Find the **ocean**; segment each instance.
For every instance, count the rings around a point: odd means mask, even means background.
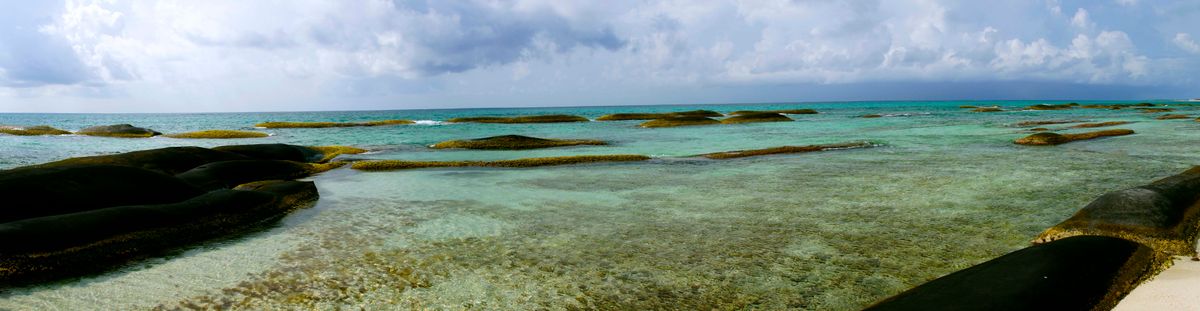
[[[365,172],[342,168],[313,177],[321,193],[320,202],[259,231],[187,248],[165,257],[139,262],[110,273],[1,292],[0,309],[39,310],[189,308],[298,309],[764,309],[856,310],[920,283],[1027,246],[1032,238],[1105,192],[1141,185],[1200,164],[1199,124],[1191,119],[1155,120],[1160,113],[1143,113],[1133,109],[1018,110],[1029,105],[1064,101],[950,101],[942,102],[873,102],[316,112],[169,114],[0,114],[0,125],[48,125],[71,131],[94,125],[127,123],[168,133],[213,129],[250,129],[265,121],[363,121],[389,119],[419,120],[415,125],[303,129],[256,129],[272,134],[268,138],[213,140],[156,137],[143,139],[78,136],[0,136],[0,170],[74,157],[165,147],[268,143],[358,146],[372,151],[349,159],[486,160],[589,154],[642,154],[655,158],[649,161],[528,168],[450,168]],[[813,108],[820,114],[790,116],[796,121],[649,129],[636,127],[641,120],[543,124],[456,124],[441,122],[452,117],[570,114],[593,118],[610,113],[712,110],[720,111]],[[1038,120],[1133,121],[1117,127],[1135,130],[1138,134],[1043,147],[1019,146],[1011,142],[1030,133],[1014,123]],[[439,141],[512,134],[549,138],[584,138],[610,141],[610,145],[515,151],[437,150],[426,147]],[[871,148],[711,161],[694,155],[719,151],[862,141],[877,145]],[[959,105],[1002,106],[1010,111],[977,114]],[[1200,107],[1162,101],[1181,114],[1199,115]]]

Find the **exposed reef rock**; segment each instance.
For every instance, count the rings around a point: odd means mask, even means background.
[[[98,126],[88,127],[76,132],[76,134],[92,136],[112,137],[135,138],[141,138],[150,137],[163,134],[162,133],[148,129],[133,126],[129,124],[118,124],[116,125]]]
[[[734,116],[720,120],[720,123],[725,124],[749,123],[766,122],[789,122],[794,120],[788,117],[778,113],[762,112],[757,112],[755,113],[747,113]]]
[[[1176,109],[1170,108],[1136,108],[1139,112],[1144,113],[1152,113],[1171,112],[1175,110]]]
[[[317,162],[319,163],[325,163],[342,154],[359,154],[367,152],[368,150],[360,148],[349,146],[329,145],[331,146],[311,146],[307,148],[319,151],[324,154],[323,158]]]
[[[1121,125],[1133,123],[1128,121],[1109,121],[1107,122],[1089,123],[1085,123],[1071,126],[1068,128],[1094,128]]]
[[[393,120],[385,120],[358,122],[290,122],[286,121],[268,122],[259,123],[255,125],[256,127],[269,128],[320,128],[343,127],[357,127],[378,126],[414,124],[414,121],[401,119],[395,119]]]
[[[1109,310],[1133,288],[1166,266],[1167,258],[1138,243],[1110,237],[1080,236],[1029,247],[933,280],[875,304],[865,310]]]
[[[960,105],[962,106],[958,106],[958,108],[965,109],[970,109],[979,108],[978,106],[970,105]]]
[[[980,107],[972,110],[972,112],[1000,112],[1004,111],[1004,110],[998,107]]]
[[[855,149],[872,147],[873,145],[867,142],[854,142],[850,143],[799,146],[784,146],[761,149],[730,151],[705,154],[701,155],[706,158],[713,159],[728,159],[757,156],[780,154],[814,152],[830,150]]]
[[[248,145],[238,145],[224,146],[212,148],[214,150],[233,153],[245,156],[249,158],[263,160],[282,160],[300,162],[319,162],[326,157],[322,151],[308,147],[284,144],[250,144]]]
[[[245,160],[250,158],[239,154],[198,147],[169,147],[167,148],[153,149],[117,154],[71,158],[39,165],[35,167],[53,167],[84,164],[106,164],[136,167],[171,175],[178,174],[204,164],[221,161],[238,160]]]
[[[0,126],[0,133],[12,135],[24,136],[47,135],[62,135],[71,134],[71,132],[43,125],[43,126],[18,127],[12,126]]]
[[[650,157],[642,155],[582,155],[580,156],[572,156],[516,159],[512,160],[486,161],[417,161],[395,160],[371,160],[354,162],[351,167],[356,170],[373,171],[380,171],[442,167],[529,167],[576,164],[600,162],[621,162],[650,160]]]
[[[883,116],[879,114],[865,114],[867,115],[862,115],[858,117],[860,118],[880,118]]]
[[[259,186],[253,190],[217,190],[176,203],[112,207],[77,213],[50,216],[0,224],[0,256],[6,260],[0,265],[0,287],[19,285],[104,271],[129,262],[157,255],[174,248],[218,237],[245,232],[267,221],[274,220],[294,209],[305,207],[317,198],[317,191],[312,182],[280,181]]]
[[[722,123],[721,122],[707,117],[691,116],[685,116],[683,117],[669,117],[652,120],[642,123],[638,126],[645,128],[674,127],[683,126],[713,125]]]
[[[0,172],[0,197],[7,198],[9,203],[0,212],[0,223],[22,219],[78,212],[123,205],[172,203],[182,201],[202,193],[199,189],[169,175],[133,167],[112,165],[71,165],[56,167],[34,168],[19,168]]]
[[[1060,104],[1056,105],[1046,104],[1041,104],[1029,106],[1024,109],[1028,110],[1062,110],[1071,109],[1080,105],[1076,103],[1071,103],[1069,104]]]
[[[1192,117],[1188,115],[1178,114],[1168,114],[1164,115],[1160,115],[1154,119],[1161,120],[1167,120],[1184,119],[1188,119],[1192,118]]]
[[[314,168],[307,164],[293,161],[271,160],[235,160],[210,163],[200,166],[175,176],[189,184],[206,191],[232,188],[238,185],[255,181],[303,178],[314,173]]]
[[[1158,251],[1180,256],[1195,256],[1200,207],[1195,204],[1200,193],[1200,167],[1195,167],[1186,172],[1156,181],[1148,185],[1107,193],[1089,204],[1068,219],[1043,232],[1034,242],[1042,243],[1076,235],[1092,235],[1116,237],[1138,242],[1151,247]]]
[[[809,109],[787,109],[783,110],[777,110],[755,111],[751,110],[735,111],[729,113],[729,115],[734,116],[750,114],[765,113],[788,114],[818,114],[817,110]]]
[[[577,122],[588,122],[589,120],[583,117],[570,115],[538,115],[535,116],[501,117],[471,117],[453,118],[446,121],[453,123],[493,123],[506,124],[529,123],[554,123]]]
[[[227,130],[206,130],[202,131],[168,134],[164,136],[174,138],[211,139],[224,139],[247,138],[259,138],[270,136],[266,133],[251,131]]]
[[[610,114],[602,116],[596,119],[598,121],[610,121],[633,120],[649,120],[673,117],[720,117],[725,116],[718,112],[709,110],[691,110],[693,111],[688,111],[664,113],[626,113]]]
[[[606,145],[606,142],[599,140],[565,139],[547,139],[517,135],[505,135],[467,140],[451,140],[438,143],[431,146],[431,148],[440,149],[452,148],[475,149],[508,150],[535,149],[566,146],[589,145]]]
[[[1062,124],[1071,123],[1084,122],[1079,120],[1047,120],[1043,121],[1024,121],[1016,123],[1015,126],[1020,127],[1025,127],[1043,125],[1047,125]]]
[[[1074,134],[1062,134],[1045,132],[1033,134],[1016,140],[1014,143],[1024,145],[1056,145],[1081,140],[1086,140],[1110,136],[1120,136],[1134,134],[1134,131],[1126,129],[1114,129],[1112,130],[1107,130]]]

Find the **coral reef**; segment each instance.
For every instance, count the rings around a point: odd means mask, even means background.
[[[266,133],[251,131],[227,130],[206,130],[202,131],[168,134],[163,136],[174,138],[210,139],[224,139],[247,138],[259,138],[270,136]]]
[[[574,164],[600,162],[620,162],[649,160],[650,157],[639,155],[583,155],[579,156],[546,157],[542,158],[528,158],[509,160],[487,161],[417,161],[395,160],[371,160],[354,162],[350,167],[357,170],[372,171],[380,171],[442,167],[530,167]]]
[[[440,149],[452,148],[475,149],[502,150],[515,150],[545,148],[566,146],[589,145],[606,145],[606,142],[598,140],[568,139],[548,139],[517,135],[502,135],[476,139],[466,140],[451,140],[438,143],[431,146],[431,148]]]

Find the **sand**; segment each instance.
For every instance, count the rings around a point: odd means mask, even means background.
[[[1200,290],[1200,261],[1193,261],[1188,257],[1177,257],[1172,267],[1164,271],[1151,280],[1137,287],[1116,306],[1113,310],[1200,310],[1200,294],[1196,291]]]

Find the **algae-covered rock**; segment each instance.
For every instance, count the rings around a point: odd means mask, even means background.
[[[169,147],[165,148],[129,152],[117,154],[71,158],[39,165],[36,167],[51,167],[84,164],[104,164],[136,167],[172,175],[186,171],[203,164],[221,161],[238,160],[245,160],[250,158],[239,154],[198,147]]]
[[[957,107],[963,109],[970,109],[979,108],[978,106],[970,105],[961,105]]]
[[[492,161],[417,161],[395,160],[374,160],[354,162],[351,167],[356,170],[373,171],[381,171],[441,167],[531,167],[588,163],[603,162],[649,161],[650,157],[639,155],[583,155],[576,156],[550,157]]]
[[[704,117],[687,116],[685,117],[669,117],[652,120],[642,123],[638,126],[645,128],[674,127],[683,126],[713,125],[716,124],[721,124],[721,122],[710,118]]]
[[[161,173],[134,167],[111,165],[65,165],[54,167],[29,167],[0,171],[0,197],[6,198],[7,203],[0,210],[0,223],[23,219],[70,213],[123,205],[172,203],[182,201],[202,193],[199,189],[171,176]]]
[[[301,162],[319,162],[326,158],[323,151],[317,150],[309,147],[284,144],[249,144],[247,145],[237,145],[223,146],[212,148],[214,150],[233,153],[245,156],[250,158],[264,160],[281,160]]]
[[[811,109],[786,109],[782,110],[776,110],[756,111],[750,110],[734,111],[729,113],[729,115],[734,116],[750,114],[763,113],[789,114],[818,114],[817,110]]]
[[[323,155],[322,159],[317,162],[321,163],[328,162],[339,155],[344,154],[359,154],[367,152],[369,150],[350,146],[330,145],[328,146],[312,146],[306,147],[322,153]]]
[[[517,135],[504,135],[468,140],[451,140],[438,143],[431,146],[431,148],[440,149],[453,148],[476,149],[515,150],[545,148],[566,146],[589,145],[604,145],[608,143],[598,140],[566,139],[547,139]]]
[[[113,207],[77,213],[50,216],[0,224],[0,258],[6,258],[0,265],[0,287],[20,285],[100,272],[137,260],[159,255],[172,249],[198,242],[253,230],[268,221],[274,220],[292,210],[309,206],[317,197],[317,189],[311,182],[277,181],[257,185],[252,191],[236,190],[219,190],[200,195],[178,203]]]
[[[799,146],[784,146],[761,149],[730,151],[705,154],[701,156],[711,159],[728,159],[777,154],[800,153],[814,152],[830,150],[852,149],[872,147],[873,145],[867,142],[853,142],[851,143],[830,144]]]
[[[270,128],[321,128],[344,127],[360,127],[412,124],[416,123],[412,120],[396,119],[391,120],[382,120],[358,122],[299,122],[279,121],[265,122],[256,124],[255,127]]]
[[[186,183],[205,190],[229,189],[241,184],[255,181],[293,179],[306,177],[314,173],[314,169],[308,164],[293,161],[271,160],[235,160],[210,163],[202,165],[175,176]]]
[[[734,116],[720,120],[721,124],[753,123],[760,122],[785,122],[794,121],[793,119],[778,113],[748,113]]]
[[[693,110],[691,111],[661,113],[621,113],[604,115],[596,119],[598,121],[611,121],[634,120],[649,120],[673,117],[720,117],[725,115],[718,112],[709,110]]]
[[[206,130],[202,131],[181,133],[177,133],[165,135],[166,137],[175,138],[208,139],[225,139],[248,138],[259,138],[270,136],[266,133],[251,131],[229,130]]]
[[[1180,256],[1190,256],[1196,254],[1197,224],[1200,220],[1200,206],[1196,206],[1200,185],[1200,166],[1183,173],[1159,180],[1147,185],[1112,192],[1102,195],[1068,219],[1044,231],[1034,242],[1042,243],[1077,235],[1094,235],[1115,237],[1142,243],[1158,251]]]
[[[1029,110],[1062,110],[1071,109],[1079,105],[1077,104],[1060,104],[1056,105],[1048,104],[1038,104],[1036,105],[1029,106],[1024,109]]]
[[[1136,108],[1139,112],[1144,113],[1153,113],[1170,112],[1176,110],[1172,108]]]
[[[1128,124],[1133,122],[1125,121],[1109,121],[1107,122],[1089,123],[1085,123],[1072,126],[1068,128],[1091,128],[1104,127],[1120,125]]]
[[[586,118],[578,116],[568,115],[539,115],[535,116],[500,117],[469,117],[453,118],[446,121],[453,123],[495,123],[506,124],[529,123],[553,123],[576,122],[586,122],[591,121]]]
[[[50,135],[62,135],[71,134],[71,132],[47,126],[42,125],[40,126],[18,127],[10,126],[0,126],[0,133],[12,135],[25,136]]]
[[[972,112],[1000,112],[1004,111],[1004,110],[998,107],[980,107],[972,110]]]
[[[1028,247],[925,283],[866,308],[866,310],[1109,310],[1137,285],[1165,268],[1169,259],[1138,243],[1110,237],[1080,236]]]
[[[144,128],[136,127],[129,124],[118,124],[116,125],[98,126],[88,127],[76,132],[76,134],[93,136],[112,137],[135,138],[142,138],[160,135],[162,134],[159,132]]]
[[[879,114],[865,114],[867,115],[862,115],[858,117],[860,118],[880,118],[883,116]]]
[[[1168,114],[1164,115],[1160,115],[1154,119],[1161,120],[1167,120],[1184,119],[1188,119],[1192,118],[1192,117],[1188,115],[1178,114]]]
[[[1043,125],[1063,124],[1067,123],[1071,123],[1084,122],[1079,120],[1043,120],[1039,121],[1024,121],[1016,123],[1015,126],[1019,127],[1023,127]]]
[[[1112,130],[1106,130],[1074,134],[1062,134],[1045,132],[1033,134],[1016,140],[1014,143],[1024,145],[1056,145],[1081,140],[1086,140],[1111,136],[1120,136],[1134,134],[1134,131],[1126,129],[1114,129]]]

